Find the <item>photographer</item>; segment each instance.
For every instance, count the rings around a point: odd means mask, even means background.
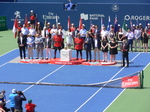
[[[23,112],[22,103],[22,101],[26,101],[26,97],[24,95],[22,91],[18,91],[17,94],[19,95],[15,96],[14,101],[15,99],[15,106],[14,109],[15,107],[15,112]]]

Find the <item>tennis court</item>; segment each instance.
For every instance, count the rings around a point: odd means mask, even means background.
[[[23,91],[27,99],[32,99],[35,104],[37,105],[36,110],[38,112],[104,112],[102,111],[111,112],[149,112],[150,110],[148,103],[150,96],[149,98],[150,89],[149,91],[150,84],[148,80],[150,78],[149,74],[150,66],[148,66],[150,59],[150,53],[145,53],[139,52],[133,53],[133,52],[129,54],[130,63],[130,67],[126,68],[123,68],[119,66],[95,66],[73,65],[63,65],[41,64],[32,64],[14,63],[11,62],[20,55],[18,49],[13,49],[8,52],[0,56],[0,69],[1,81],[16,82],[43,82],[65,84],[86,84],[97,83],[107,81],[121,77],[126,76],[138,71],[144,70],[145,77],[144,78],[144,89],[125,89],[109,88],[77,87],[52,86],[34,85],[0,84],[2,89],[6,90],[7,102],[7,107],[9,107],[9,102],[8,97],[11,92],[11,90],[15,88],[15,89]],[[117,56],[117,60],[121,60],[121,52]],[[75,51],[73,51],[73,56],[75,56]],[[26,101],[23,105],[28,102]]]

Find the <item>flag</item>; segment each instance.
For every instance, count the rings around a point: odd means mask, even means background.
[[[71,26],[70,17],[68,15],[68,30]]]
[[[37,27],[38,22],[37,13],[36,15],[35,26],[35,30]]]
[[[122,26],[122,30],[124,37],[126,35],[127,31],[127,27],[125,21],[125,19]]]
[[[28,27],[28,18],[26,13],[25,18],[25,19],[24,23],[26,28]]]
[[[114,31],[115,33],[118,32],[118,23],[117,14],[114,21]]]
[[[103,22],[103,18],[101,16],[101,32],[102,30],[104,25]]]
[[[80,16],[79,26],[79,30],[82,29],[82,20]]]
[[[133,26],[131,18],[130,21],[130,27],[132,31],[134,29]]]
[[[56,13],[56,26],[58,29],[58,17]]]
[[[111,25],[110,15],[108,18],[108,23],[107,30],[109,33],[110,29],[110,23]]]
[[[18,19],[16,17],[15,19],[12,32],[14,33],[14,38],[16,38],[17,34],[18,23]]]

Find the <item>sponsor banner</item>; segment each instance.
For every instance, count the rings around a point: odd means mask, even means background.
[[[139,76],[128,76],[130,77],[126,77],[122,78],[122,88],[135,87],[139,87],[140,85]]]
[[[0,16],[0,30],[7,30],[6,17],[7,16]]]

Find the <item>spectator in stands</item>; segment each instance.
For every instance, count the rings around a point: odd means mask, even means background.
[[[4,104],[1,100],[0,102],[0,112],[6,112],[3,107]]]
[[[8,109],[4,106],[6,106],[6,94],[5,96],[6,91],[4,90],[2,90],[0,94],[0,101],[4,102],[3,103],[3,109],[5,110]]]
[[[52,59],[51,48],[51,37],[50,39],[49,35],[46,35],[45,39],[44,37],[44,43],[46,51],[46,60],[50,59],[51,57]]]
[[[60,53],[62,42],[62,35],[60,34],[58,33],[60,32],[56,32],[56,36],[55,34],[53,38],[54,44],[54,58],[55,60],[57,51],[58,49]]]
[[[22,104],[24,100],[25,102],[26,100],[26,98],[23,92],[22,91],[18,91],[17,93],[18,95],[14,97],[15,102],[15,106],[14,109],[15,107],[15,112],[23,112]]]
[[[20,35],[17,41],[19,49],[20,55],[20,59],[23,59],[23,56],[25,60],[26,56],[25,50],[26,44],[26,38],[24,38],[22,33],[20,33]]]
[[[29,99],[27,104],[25,104],[26,112],[35,112],[35,109],[36,105],[32,103],[32,102],[31,98],[30,101]]]
[[[142,34],[143,42],[143,51],[146,52],[148,51],[148,42],[149,36],[147,28],[146,30],[145,28]]]
[[[33,59],[33,52],[34,44],[34,40],[35,40],[33,36],[29,33],[27,39],[27,43],[28,55],[28,59]]]
[[[43,41],[43,37],[38,34],[36,34],[35,43],[36,48],[35,46],[36,50],[36,52],[37,58],[35,59],[39,59],[39,55],[42,60],[43,58],[43,47],[44,49]]]
[[[82,37],[81,38],[79,32],[76,36],[76,38],[74,38],[75,45],[76,55],[76,60],[78,60],[78,56],[80,52],[80,57],[82,60],[82,52],[84,41]]]
[[[92,39],[91,39],[89,34],[87,32],[86,37],[84,43],[84,48],[86,52],[86,60],[87,62],[89,58],[90,63],[92,59],[91,49],[92,43]]]
[[[115,38],[111,38],[113,39],[111,41],[108,45],[110,49],[110,62],[115,62],[116,60],[116,54],[118,54],[117,48],[118,46],[118,41],[117,43]]]
[[[9,96],[10,104],[11,112],[14,112],[15,102],[14,97],[17,96],[17,92],[16,89],[12,89],[12,92]]]
[[[107,36],[106,36],[102,38],[101,47],[102,45],[103,58],[103,62],[107,62],[108,56],[108,41]]]
[[[132,52],[133,41],[134,37],[134,33],[130,31],[132,30],[128,29],[128,32],[126,33],[127,41],[128,39],[129,48],[131,51]]]
[[[67,48],[70,49],[72,45],[73,40],[72,41],[72,37],[73,39],[71,30],[70,27],[66,33],[66,40]]]
[[[139,30],[139,26],[136,26],[136,29],[134,30],[135,42],[135,52],[137,49],[138,46],[141,52],[141,30]]]

